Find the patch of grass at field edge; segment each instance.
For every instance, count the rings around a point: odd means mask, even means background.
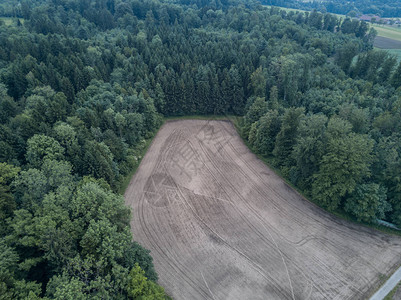
[[[398,288],[401,288],[401,282],[399,283],[395,286],[395,288],[382,300],[393,300],[393,297],[396,292]]]
[[[395,27],[390,26],[386,25],[370,24],[371,28],[372,27],[378,32],[378,36],[380,36],[392,39],[397,41],[401,41],[401,28]]]
[[[379,275],[379,285],[371,294],[372,297],[383,285],[398,269],[400,266],[395,266],[391,272],[388,276],[385,276],[382,274]],[[401,286],[401,282],[399,282],[392,291],[391,290],[383,300],[392,300],[393,295],[396,293],[397,289],[397,288]]]

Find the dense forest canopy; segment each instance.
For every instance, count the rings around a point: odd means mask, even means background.
[[[315,9],[322,12],[327,12],[346,15],[352,12],[362,14],[371,14],[378,15],[382,17],[401,17],[401,4],[399,0],[318,0],[312,1],[290,0],[260,0],[264,4],[306,10],[313,10]]]
[[[123,180],[137,165],[146,140],[152,137],[165,116],[200,114],[231,114],[243,116],[242,133],[255,151],[269,158],[282,173],[316,202],[330,210],[343,210],[361,221],[368,222],[384,219],[401,225],[401,63],[385,52],[371,50],[375,32],[364,23],[349,19],[341,21],[332,15],[315,12],[304,14],[263,7],[256,2],[188,0],[165,1],[147,0],[54,0],[26,1],[1,1],[0,13],[4,17],[13,16],[12,25],[0,20],[0,295],[4,298],[119,298],[166,299],[165,292],[155,283],[157,279],[149,252],[133,241],[129,229],[130,212],[124,205],[123,197],[117,194]]]

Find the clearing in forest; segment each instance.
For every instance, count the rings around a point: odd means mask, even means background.
[[[389,235],[337,218],[304,199],[253,154],[249,150],[238,135],[232,123],[225,121],[181,120],[167,122],[160,130],[142,161],[125,194],[126,202],[132,209],[133,217],[131,224],[134,238],[151,251],[159,277],[159,282],[174,299],[366,299],[378,286],[382,278],[389,275],[401,262],[401,238]]]

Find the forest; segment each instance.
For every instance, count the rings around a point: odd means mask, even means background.
[[[340,20],[328,13],[297,13],[264,7],[255,1],[157,0],[50,0],[14,2],[10,0],[0,3],[0,153],[0,299],[169,299],[158,283],[150,253],[133,240],[130,231],[130,212],[119,192],[124,180],[138,164],[147,141],[154,136],[166,116],[199,115],[242,115],[241,133],[255,152],[269,159],[280,172],[314,202],[330,211],[341,211],[362,222],[375,223],[379,218],[401,225],[401,66],[388,52],[373,50],[374,31],[365,23],[350,19]]]
[[[399,1],[395,0],[336,0],[314,1],[284,0],[260,0],[264,4],[306,10],[316,10],[324,12],[347,15],[351,12],[362,14],[372,14],[387,18],[401,17],[401,6]]]

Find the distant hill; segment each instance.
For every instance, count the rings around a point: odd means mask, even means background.
[[[382,17],[401,17],[401,2],[398,0],[331,0],[323,1],[287,0],[261,0],[262,4],[307,10],[311,10],[315,9],[319,11],[340,14],[376,14]]]

